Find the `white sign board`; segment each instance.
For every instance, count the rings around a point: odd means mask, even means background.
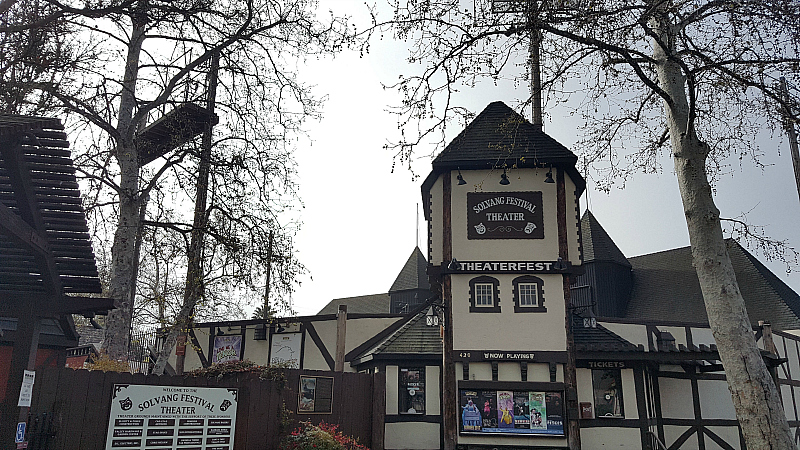
[[[270,357],[270,365],[281,364],[286,364],[290,368],[300,368],[301,333],[287,333],[285,334],[273,334],[272,339]]]
[[[176,386],[118,385],[114,386],[106,445],[107,450],[134,449],[233,450],[237,405],[237,388],[180,387]]]
[[[21,387],[17,406],[22,407],[31,407],[31,402],[33,389],[35,378],[35,371],[24,370],[22,385]]]

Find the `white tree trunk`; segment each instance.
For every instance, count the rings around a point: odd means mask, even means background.
[[[110,312],[106,320],[106,334],[103,347],[111,358],[117,360],[127,359],[127,351],[129,342],[136,286],[136,275],[138,267],[137,242],[141,225],[140,211],[145,200],[139,194],[139,167],[138,154],[133,144],[136,124],[132,122],[136,103],[136,83],[138,75],[139,59],[145,32],[144,24],[134,24],[128,49],[125,73],[119,107],[117,147],[115,155],[120,168],[119,197],[119,216],[112,249],[112,262],[110,288],[110,296],[114,299],[116,308]]]
[[[671,99],[671,104],[665,101],[666,115],[673,153],[675,167],[690,238],[693,262],[699,279],[710,325],[719,351],[739,423],[748,449],[784,449],[795,448],[779,394],[756,344],[743,299],[741,295],[722,233],[719,212],[714,203],[706,169],[706,160],[709,147],[700,140],[694,128],[689,126],[690,110],[686,92],[687,86],[685,77],[675,59],[669,59],[666,52],[658,43],[654,43],[654,56],[658,61],[657,70],[659,85]],[[662,41],[670,43],[674,35],[668,23],[655,24]]]

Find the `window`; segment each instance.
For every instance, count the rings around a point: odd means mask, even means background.
[[[489,283],[477,283],[474,285],[475,289],[475,302],[476,306],[493,306],[493,285]]]
[[[518,277],[513,280],[513,296],[515,308],[515,312],[547,312],[544,303],[544,298],[543,281],[537,277],[527,275]]]
[[[499,281],[495,278],[488,276],[481,276],[472,279],[469,283],[470,289],[470,312],[500,312],[499,287]]]
[[[592,370],[592,377],[595,407],[595,418],[601,417],[620,418],[624,417],[622,386],[621,373],[620,369],[605,369],[601,370]]]
[[[399,414],[425,414],[425,367],[417,368],[400,368],[399,373]]]

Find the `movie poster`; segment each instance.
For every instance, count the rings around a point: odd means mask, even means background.
[[[479,405],[482,410],[482,425],[484,429],[489,428],[498,428],[497,391],[479,391]]]
[[[531,418],[529,408],[529,394],[527,391],[523,392],[515,392],[513,393],[514,407],[514,411],[513,415],[515,428],[527,429],[530,428],[531,422]]]
[[[461,389],[460,394],[461,433],[547,435],[564,436],[564,418],[563,392],[502,391],[471,389]]]
[[[306,412],[314,412],[315,406],[316,383],[317,379],[313,377],[306,377],[300,376],[300,394],[298,410],[299,413]]]
[[[462,389],[460,398],[462,431],[481,431],[482,427],[482,418],[480,410],[475,402],[479,397],[477,391],[463,390]]]
[[[548,392],[545,394],[547,417],[547,427],[548,433],[557,434],[564,434],[563,414],[564,414],[562,395],[560,392]]]
[[[212,363],[220,363],[230,361],[238,361],[240,358],[242,339],[242,335],[225,335],[221,336],[215,336],[214,341],[214,346],[212,354]]]
[[[514,403],[513,396],[513,392],[509,391],[497,391],[497,398],[498,422],[498,428],[514,428],[513,413]]]
[[[545,396],[545,392],[530,392],[529,395],[530,421],[530,429],[535,430],[547,430],[547,414]]]

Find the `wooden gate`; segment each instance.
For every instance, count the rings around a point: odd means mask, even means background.
[[[384,412],[379,408],[373,408],[373,404],[383,404],[385,384],[384,373],[367,374],[284,369],[275,371],[272,379],[263,380],[253,373],[230,374],[222,378],[196,378],[177,376],[149,376],[134,374],[53,368],[37,371],[30,418],[31,425],[47,420],[47,426],[40,431],[29,435],[30,448],[57,450],[100,450],[105,448],[113,386],[117,384],[135,384],[192,387],[234,387],[239,389],[234,444],[234,450],[275,449],[282,435],[295,428],[300,421],[324,422],[339,424],[339,430],[358,439],[362,443],[374,449],[382,448]],[[299,382],[301,375],[333,377],[334,382],[331,414],[298,414]],[[376,433],[373,447],[373,429]]]

